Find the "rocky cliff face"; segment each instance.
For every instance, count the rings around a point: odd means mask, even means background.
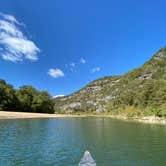
[[[157,52],[149,61],[139,68],[133,70],[124,75],[120,76],[115,76],[105,77],[94,81],[89,84],[85,87],[75,93],[68,96],[56,98],[55,101],[55,110],[58,112],[65,112],[88,111],[94,111],[99,112],[113,110],[116,108],[127,106],[127,105],[134,106],[146,107],[153,104],[155,106],[164,106],[165,104],[164,100],[166,99],[166,48],[163,48]]]
[[[119,81],[120,77],[121,76],[114,76],[112,77],[107,77],[97,80],[96,80],[89,84],[84,88],[75,93],[72,94],[68,96],[58,98],[55,100],[56,104],[55,105],[57,109],[57,111],[61,110],[70,112],[75,111],[82,111],[86,110],[93,111],[103,111],[106,109],[104,105],[106,104],[104,103],[110,102],[115,96],[114,97],[114,92],[111,92],[110,89]]]

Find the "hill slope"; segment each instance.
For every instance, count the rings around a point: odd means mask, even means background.
[[[166,115],[166,102],[165,104],[166,98],[166,47],[161,49],[147,62],[139,68],[133,70],[124,75],[120,76],[112,76],[99,79],[92,82],[85,87],[78,91],[68,96],[57,98],[55,100],[55,110],[58,112],[66,112],[87,111],[91,111],[100,112],[105,111],[109,112],[116,113],[121,110],[124,110],[126,107],[135,108],[134,111],[139,109],[138,113],[140,113],[140,110],[148,110],[149,114],[156,114],[160,116]]]

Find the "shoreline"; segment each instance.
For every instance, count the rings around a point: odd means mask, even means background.
[[[154,124],[159,124],[166,125],[166,118],[162,118],[154,116],[135,117],[129,117],[121,115],[117,115],[101,114],[86,114],[82,113],[76,114],[52,114],[40,113],[36,113],[18,112],[0,111],[0,120],[5,119],[22,119],[39,118],[71,118],[88,117],[102,117],[122,120],[129,121],[145,123]]]
[[[161,117],[163,118],[161,118],[156,116],[146,116],[134,117],[130,117],[119,115],[109,115],[107,116],[108,115],[102,117],[109,117],[115,119],[134,122],[144,123],[151,124],[155,124],[166,125],[166,118]]]
[[[87,117],[84,115],[76,115],[72,114],[74,115],[70,114],[53,114],[41,113],[37,113],[21,112],[15,112],[9,111],[11,112],[7,111],[0,111],[0,120],[3,119],[22,119],[37,118],[64,118],[79,117]]]

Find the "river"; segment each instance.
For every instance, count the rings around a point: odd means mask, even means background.
[[[166,166],[166,126],[162,125],[148,124],[111,119],[111,118],[94,118],[68,118],[46,119],[24,119],[0,120],[0,166],[77,166],[85,150],[90,151],[98,166]]]

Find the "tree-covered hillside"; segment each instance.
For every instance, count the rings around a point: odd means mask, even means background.
[[[23,86],[20,88],[16,90],[14,89],[12,85],[8,84],[3,80],[0,80],[0,110],[8,111],[12,111],[31,112],[50,113],[54,113],[53,105],[53,101],[50,95],[45,91],[39,91],[34,88],[31,86]]]
[[[81,111],[100,112],[109,112],[113,114],[126,114],[130,116],[135,115],[149,115],[166,116],[166,48],[163,48],[157,52],[149,61],[139,68],[133,70],[122,76],[111,76],[96,80],[89,84],[84,88],[75,93],[68,96],[62,97],[55,99],[55,110],[58,112],[77,112]]]

